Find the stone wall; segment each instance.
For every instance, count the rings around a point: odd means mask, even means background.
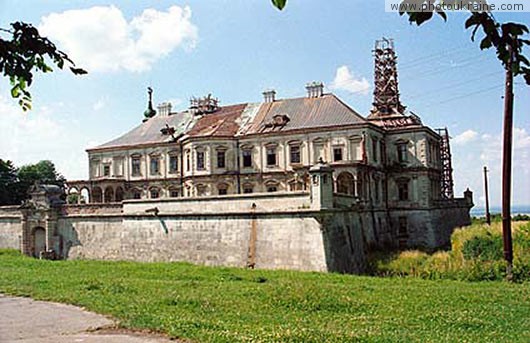
[[[20,206],[0,206],[0,249],[6,249],[4,248],[15,249],[20,249],[21,245],[21,236],[22,232],[21,227],[21,213],[18,208]]]
[[[274,213],[268,212],[197,215],[161,215],[157,217],[150,215],[123,215],[94,216],[80,215],[61,218],[58,223],[58,235],[62,237],[63,255],[67,258],[75,259],[79,258],[94,259],[129,260],[152,262],[157,261],[187,261],[192,263],[216,266],[244,267],[252,264],[255,268],[274,269],[288,269],[314,271],[360,272],[364,266],[364,255],[365,251],[361,225],[349,224],[355,214],[341,211],[322,214],[306,210],[298,213],[278,212]]]

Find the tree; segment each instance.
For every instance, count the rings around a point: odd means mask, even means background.
[[[0,205],[10,205],[17,204],[15,201],[14,196],[17,192],[17,184],[18,180],[17,175],[17,171],[15,167],[12,162],[8,160],[4,161],[5,160],[0,159]]]
[[[11,96],[16,99],[19,99],[19,104],[25,112],[31,108],[31,95],[28,89],[31,85],[33,80],[33,73],[39,71],[44,73],[53,72],[49,61],[60,69],[63,69],[65,62],[70,65],[69,70],[76,75],[87,74],[85,70],[75,67],[75,63],[69,58],[67,54],[57,48],[48,38],[40,36],[38,30],[30,24],[22,22],[10,23],[11,29],[0,28],[0,33],[9,38],[0,36],[0,73],[9,78],[11,85]]]
[[[41,184],[49,184],[64,187],[66,180],[56,169],[54,164],[48,160],[44,160],[34,164],[26,165],[19,168],[17,173],[18,177],[19,189],[22,193],[25,199],[25,195],[31,186],[37,182]]]

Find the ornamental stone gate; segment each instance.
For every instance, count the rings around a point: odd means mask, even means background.
[[[55,259],[55,251],[59,251],[60,240],[57,231],[57,220],[60,209],[64,202],[61,198],[63,191],[61,188],[55,185],[44,185],[36,184],[29,190],[30,199],[26,200],[20,208],[22,215],[22,253],[26,255],[41,258]]]

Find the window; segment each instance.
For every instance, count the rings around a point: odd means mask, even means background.
[[[191,164],[190,161],[190,155],[188,151],[186,154],[186,171],[188,171],[189,173]]]
[[[132,195],[133,199],[141,199],[141,191],[137,189],[136,189],[132,191]]]
[[[106,176],[110,176],[110,165],[104,165],[103,168],[103,175]]]
[[[350,145],[351,153],[351,159],[355,161],[359,161],[362,160],[362,149],[361,138],[353,138],[351,141]]]
[[[153,175],[159,175],[160,173],[160,160],[159,156],[151,156],[150,159],[150,174]]]
[[[174,189],[170,189],[170,197],[172,198],[176,198],[180,196],[179,191],[180,190]]]
[[[271,148],[267,148],[267,166],[275,166],[277,165],[276,154],[276,148],[274,147],[269,147]]]
[[[227,186],[223,184],[218,186],[218,195],[226,195],[228,194],[227,187]]]
[[[400,216],[398,219],[399,224],[398,227],[398,237],[407,237],[408,233],[407,232],[407,217],[403,216]]]
[[[114,157],[113,163],[114,171],[114,175],[117,176],[122,176],[123,174],[123,158],[121,157]]]
[[[409,182],[407,181],[399,181],[398,184],[398,197],[400,201],[408,201],[409,199]]]
[[[249,194],[253,193],[253,189],[252,185],[245,185],[243,189],[243,193],[245,194]]]
[[[267,192],[277,192],[277,186],[273,185],[269,185],[271,186],[267,186]]]
[[[296,146],[292,145],[294,146],[290,146],[290,160],[291,164],[297,164],[301,163],[300,148],[300,146]]]
[[[243,150],[242,154],[243,158],[243,167],[249,168],[247,167],[252,167],[252,151],[250,150]]]
[[[169,172],[172,173],[176,173],[178,170],[178,157],[175,155],[171,155],[169,158]]]
[[[343,149],[339,147],[340,148],[334,148],[333,151],[334,160],[335,162],[342,161],[343,159]]]
[[[406,143],[402,143],[397,145],[397,149],[398,161],[401,162],[406,162],[408,159],[408,152],[407,145]]]
[[[377,144],[378,142],[376,138],[372,137],[372,147],[373,161],[376,162],[378,161],[378,153]]]
[[[132,176],[140,176],[141,174],[141,168],[140,170],[141,162],[140,157],[133,157],[131,163],[131,172]]]
[[[155,199],[160,197],[160,193],[158,189],[156,188],[152,188],[150,191],[150,198]]]
[[[197,151],[196,155],[197,165],[197,170],[205,170],[205,153],[201,151]]]
[[[225,159],[226,155],[224,150],[220,151],[217,151],[217,167],[220,168],[225,168]]]

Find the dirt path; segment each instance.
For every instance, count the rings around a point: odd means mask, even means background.
[[[34,300],[27,298],[11,297],[0,294],[0,342],[5,343],[11,342],[20,343],[70,343],[74,342],[91,343],[120,343],[124,342],[139,343],[151,343],[174,342],[164,338],[148,335],[124,332],[123,330],[113,330],[115,323],[104,316],[86,311],[74,306]]]

